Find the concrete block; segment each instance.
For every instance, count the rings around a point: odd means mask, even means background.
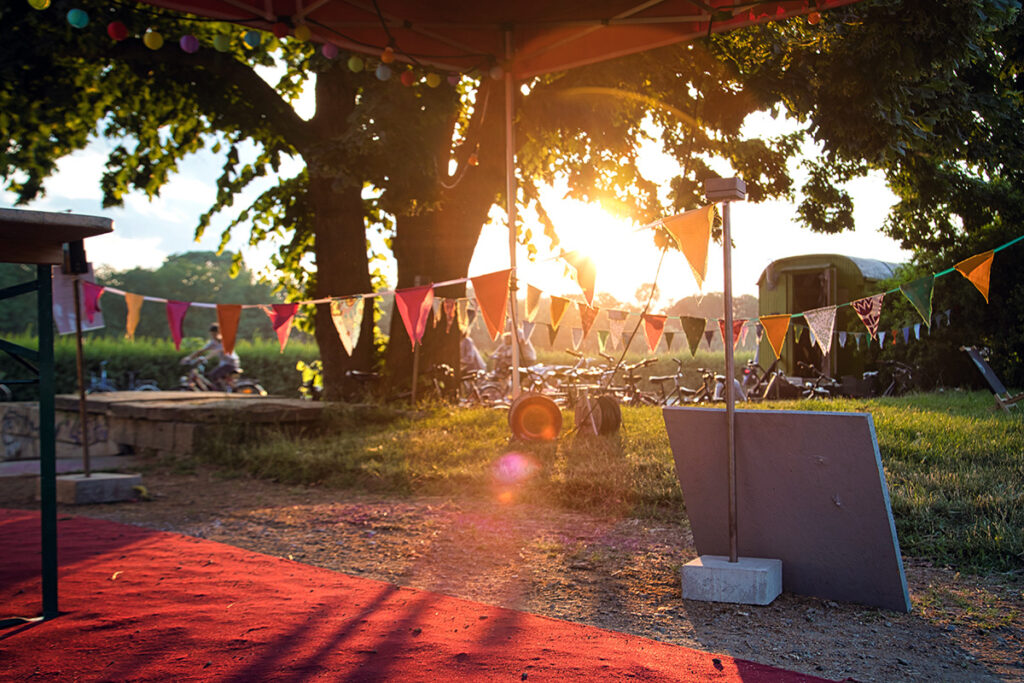
[[[175,422],[173,427],[174,431],[173,447],[175,452],[184,455],[193,453],[196,449],[196,437],[199,430],[195,423],[179,422]]]
[[[160,450],[173,450],[174,438],[174,423],[170,422],[151,420],[139,420],[136,426],[136,437],[135,446]]]
[[[135,499],[134,487],[141,484],[141,475],[100,472],[87,477],[83,474],[73,474],[61,475],[56,478],[56,491],[58,504],[87,504],[117,502]]]
[[[761,605],[769,605],[782,591],[782,561],[777,559],[739,557],[737,562],[729,562],[728,556],[703,555],[683,566],[681,572],[683,599]]]

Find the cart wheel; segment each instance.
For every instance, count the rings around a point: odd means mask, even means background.
[[[604,435],[615,433],[621,427],[621,410],[614,398],[609,396],[600,396],[595,399],[581,398],[575,403],[575,425],[579,431],[593,434]]]
[[[547,396],[528,392],[522,394],[512,402],[509,412],[509,424],[514,437],[527,441],[550,440],[557,438],[562,425],[562,417],[558,406]]]

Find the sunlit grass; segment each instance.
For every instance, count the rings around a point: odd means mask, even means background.
[[[574,509],[604,515],[684,519],[684,505],[659,407],[623,407],[623,428],[611,438],[568,434],[572,411],[565,411],[566,426],[558,442],[528,444],[510,439],[506,412],[487,408],[463,409],[435,406],[413,411],[374,406],[346,406],[334,411],[323,434],[306,438],[272,435],[244,443],[233,433],[210,441],[205,457],[213,462],[281,482],[404,494],[490,496],[497,501],[517,500]],[[952,392],[889,399],[786,402],[756,406],[785,409],[870,412],[873,416],[903,553],[967,569],[1018,569],[1024,562],[1024,416],[996,414],[989,394]],[[521,455],[522,476],[509,483],[496,474],[500,459],[510,453]]]

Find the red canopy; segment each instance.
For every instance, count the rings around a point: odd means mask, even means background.
[[[305,23],[317,42],[329,42],[347,50],[378,56],[390,44],[398,59],[454,71],[501,66],[511,70],[516,78],[525,78],[677,43],[751,24],[838,7],[858,0],[794,0],[770,2],[738,2],[734,0],[523,0],[512,2],[449,0],[192,0],[140,0],[148,4],[268,30],[277,22],[293,27]]]

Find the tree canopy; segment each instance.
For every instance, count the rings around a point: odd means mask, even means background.
[[[233,228],[247,229],[253,242],[275,232],[288,238],[274,264],[287,273],[292,298],[339,296],[373,289],[366,230],[381,230],[399,264],[398,288],[464,277],[487,212],[503,192],[503,88],[485,75],[465,74],[456,86],[381,82],[369,69],[353,70],[344,56],[329,60],[310,43],[265,35],[257,47],[244,42],[238,27],[157,11],[149,7],[87,0],[76,3],[93,17],[87,31],[68,26],[59,0],[50,11],[37,12],[23,2],[7,3],[0,11],[6,34],[0,49],[0,174],[22,202],[36,197],[60,158],[101,134],[118,140],[101,183],[107,204],[117,204],[132,189],[155,195],[183,157],[207,146],[225,158],[216,202],[196,227],[201,233],[218,210],[231,213]],[[517,172],[522,183],[519,201],[539,213],[549,239],[558,236],[538,198],[540,185],[565,177],[571,194],[642,222],[703,203],[702,183],[721,159],[747,181],[751,202],[773,197],[799,200],[801,218],[813,231],[838,232],[852,227],[852,204],[844,184],[870,170],[882,171],[900,200],[884,230],[911,249],[953,257],[1021,224],[1020,3],[1007,0],[870,0],[827,12],[817,24],[800,19],[760,25],[699,41],[532,79],[516,93]],[[353,358],[344,355],[323,304],[316,325],[329,391],[349,367],[367,367],[374,361],[369,315]],[[652,138],[683,167],[667,194],[643,177],[637,162],[640,146]],[[743,122],[752,111],[785,112],[804,125],[797,133],[762,140],[744,137]],[[280,181],[245,208],[232,205],[247,183],[277,171],[289,156],[303,159],[303,172]],[[400,323],[392,322],[388,366],[395,378],[407,375],[410,346]],[[170,38],[192,33],[204,47],[192,55],[173,47],[150,50],[139,39],[148,28]],[[426,356],[457,356],[457,336],[432,331],[424,342]],[[316,112],[306,121],[293,107],[303,87],[315,92]],[[101,29],[114,18],[126,25],[130,38],[116,43]],[[798,170],[795,163],[806,140],[821,149]],[[439,295],[459,296],[465,287],[452,286]]]

